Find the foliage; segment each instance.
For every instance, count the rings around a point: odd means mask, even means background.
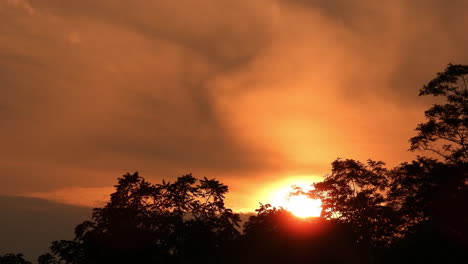
[[[56,264],[58,263],[56,259],[52,254],[48,253],[47,253],[38,257],[38,264]]]
[[[312,261],[318,263],[366,263],[366,251],[355,242],[357,237],[350,225],[345,224],[335,220],[327,220],[323,218],[317,218],[301,219],[296,217],[286,210],[282,208],[277,208],[261,204],[256,215],[250,217],[249,221],[244,224],[244,234],[240,237],[236,251],[244,253],[233,260],[233,263],[308,263]],[[335,253],[340,251],[340,255]]]
[[[449,64],[445,71],[437,74],[437,77],[431,81],[420,90],[420,95],[444,96],[447,102],[444,104],[436,104],[424,112],[428,122],[419,124],[416,129],[418,132],[417,136],[410,139],[411,146],[409,150],[428,150],[436,153],[451,162],[468,162],[468,92],[467,87],[468,69],[468,65],[455,65]]]
[[[8,253],[2,256],[0,254],[0,264],[31,264],[31,262],[25,260],[22,254],[16,254]]]
[[[283,208],[274,207],[269,204],[264,204],[260,204],[259,208],[255,210],[257,214],[254,216],[250,216],[248,221],[244,225],[244,234],[261,234],[259,233],[267,234],[274,234],[279,231],[279,228],[281,228],[281,223],[280,219],[290,218],[292,215],[291,213]]]
[[[309,195],[313,198],[318,198],[322,200],[322,216],[328,219],[339,219],[341,222],[351,224],[359,235],[359,240],[364,243],[388,243],[390,239],[394,234],[394,225],[395,221],[392,209],[386,205],[387,200],[384,194],[388,187],[389,173],[382,162],[368,160],[366,164],[350,159],[345,160],[337,159],[332,164],[332,170],[331,174],[327,175],[324,180],[313,185],[314,189],[310,191]]]
[[[452,239],[462,242],[468,245],[468,213],[463,209],[468,201],[468,175],[467,164],[445,164],[432,159],[419,157],[418,159],[408,163],[403,163],[392,171],[392,183],[389,192],[389,200],[400,218],[402,219],[400,227],[407,237],[417,232],[421,226],[431,226],[436,228]]]
[[[456,263],[468,257],[468,213],[465,209],[468,202],[468,170],[466,163],[443,163],[433,159],[418,157],[417,160],[403,163],[392,170],[392,181],[388,196],[392,206],[401,221],[399,227],[402,234],[399,240],[395,242],[388,257],[396,262],[413,263]]]
[[[155,262],[176,263],[187,263],[189,259],[196,260],[200,257],[214,256],[206,252],[215,252],[224,245],[227,241],[235,239],[239,234],[236,228],[240,220],[239,216],[224,206],[224,196],[228,191],[228,187],[213,179],[203,179],[199,180],[190,175],[181,176],[173,183],[151,184],[140,177],[137,173],[124,175],[116,186],[116,192],[111,195],[110,202],[103,208],[94,209],[92,220],[83,222],[75,228],[76,239],[72,241],[54,241],[50,250],[64,263],[150,263]]]

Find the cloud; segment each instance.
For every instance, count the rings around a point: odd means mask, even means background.
[[[0,155],[1,174],[15,177],[0,177],[0,194],[37,193],[51,197],[63,190],[82,188],[97,190],[113,185],[116,178],[128,171],[138,171],[154,182],[192,172],[197,176],[216,177],[232,186],[233,194],[244,192],[254,195],[256,187],[250,187],[249,182],[275,181],[296,174],[320,175],[327,172],[330,162],[337,157],[364,159],[383,159],[392,165],[413,157],[406,149],[414,128],[423,118],[422,112],[431,101],[417,97],[418,89],[449,63],[465,63],[468,57],[464,44],[468,37],[464,31],[468,22],[463,12],[468,5],[464,0],[441,4],[437,1],[395,1],[383,3],[372,1],[279,0],[241,1],[204,0],[200,1],[134,1],[98,0],[69,1],[49,0],[32,2],[0,0],[0,15],[5,22],[0,27],[0,141],[4,150]]]
[[[99,207],[103,207],[109,200],[109,194],[114,192],[114,188],[110,187],[73,187],[69,188],[57,189],[56,190],[45,192],[29,192],[19,196],[25,197],[38,198],[54,201],[63,204],[74,205],[93,208]],[[78,196],[81,199],[77,199]]]
[[[0,220],[0,232],[2,235],[0,242],[0,255],[8,253],[23,253],[28,260],[35,261],[39,255],[47,253],[52,241],[64,239],[73,239],[74,235],[73,231],[75,226],[90,218],[92,212],[91,208],[66,205],[56,203],[42,199],[23,197],[0,196],[0,210],[2,213]]]
[[[94,2],[80,4],[83,9],[60,9],[60,1],[50,1],[49,6],[59,5],[56,10],[37,6],[39,17],[19,19],[21,14],[12,15],[10,19],[25,28],[19,33],[7,31],[10,40],[0,43],[5,47],[2,82],[7,84],[7,98],[1,102],[7,121],[2,124],[11,133],[5,132],[4,137],[9,139],[5,146],[11,150],[5,160],[14,160],[18,159],[56,166],[68,166],[75,170],[84,166],[108,169],[115,166],[115,160],[125,161],[121,166],[127,168],[150,168],[159,172],[176,167],[184,167],[185,172],[200,168],[235,171],[263,165],[248,158],[250,150],[237,146],[225,132],[212,105],[213,95],[204,88],[206,80],[218,72],[223,71],[249,56],[255,42],[246,43],[245,51],[232,54],[234,44],[212,31],[222,30],[232,24],[215,26],[201,37],[195,31],[206,30],[199,26],[184,33],[182,25],[174,24],[170,30],[161,26],[178,22],[166,14],[167,21],[148,21],[154,14],[136,17],[123,15],[125,21],[118,20],[119,14],[108,13],[108,8],[104,8],[84,22],[80,18],[87,15]],[[135,8],[144,13],[146,8],[140,1]],[[115,6],[121,11],[128,10],[121,2]],[[161,13],[174,11],[174,6],[167,6]],[[233,41],[239,42],[238,33],[231,33]],[[76,16],[66,16],[68,10]],[[211,39],[218,42],[209,46]],[[211,11],[207,11],[208,15],[216,15]],[[22,75],[29,78],[17,78]]]
[[[24,11],[28,14],[31,15],[35,15],[36,13],[36,11],[27,0],[5,0],[5,2],[0,3],[0,7],[2,7],[2,3],[3,4],[14,7],[14,8],[18,8]]]
[[[2,211],[2,218],[0,218],[0,232],[2,235],[2,240],[0,240],[0,255],[15,252],[24,254],[26,259],[32,261],[36,260],[38,256],[48,252],[52,242],[60,239],[69,240],[74,239],[74,228],[83,221],[91,219],[92,208],[86,207],[67,205],[57,203],[42,199],[26,197],[20,197],[0,196],[0,211]],[[240,213],[242,223],[246,222],[253,213]]]

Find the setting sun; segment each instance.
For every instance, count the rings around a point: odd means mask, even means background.
[[[318,199],[312,199],[304,195],[289,195],[293,189],[292,185],[278,190],[274,193],[273,198],[271,204],[277,207],[282,207],[289,211],[293,214],[298,217],[304,218],[311,217],[319,217],[321,213],[321,201]],[[300,187],[304,191],[310,190],[310,184],[301,183],[299,184],[293,184],[298,187]]]
[[[308,217],[319,217],[321,213],[321,201],[319,200],[311,199],[308,197],[302,195],[300,196],[293,196],[289,198],[290,199],[286,201],[287,205],[285,208],[296,216],[305,218]]]

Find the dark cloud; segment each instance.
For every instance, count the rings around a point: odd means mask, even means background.
[[[2,215],[0,219],[0,233],[3,237],[0,240],[0,255],[8,253],[23,253],[28,260],[35,261],[39,255],[46,253],[54,240],[69,239],[73,238],[73,231],[75,226],[90,217],[91,213],[91,208],[82,207],[59,204],[41,199],[34,198],[18,197],[0,196],[0,211]]]
[[[127,1],[113,1],[109,0],[93,1],[86,0],[74,3],[67,3],[57,0],[50,0],[38,3],[37,9],[60,16],[67,15],[75,19],[82,19],[115,25],[137,31],[150,38],[161,39],[183,46],[200,54],[210,60],[217,63],[219,67],[228,67],[244,63],[257,53],[268,41],[269,25],[268,14],[263,13],[265,8],[263,0],[258,3],[251,3],[251,1],[215,1],[211,0],[174,2],[166,1],[153,1],[135,0],[130,7]]]
[[[331,16],[334,20],[338,20],[340,24],[341,23],[349,27],[357,26],[355,23],[358,18],[362,16],[371,9],[373,3],[367,3],[363,4],[362,1],[350,0],[336,0],[332,1],[320,0],[281,0],[280,2],[285,5],[290,5],[300,9],[304,9],[305,8],[319,10],[327,16]]]
[[[0,219],[0,234],[2,234],[2,239],[0,239],[0,255],[8,253],[23,253],[27,259],[34,262],[39,255],[47,253],[52,241],[61,240],[71,240],[74,236],[74,228],[85,220],[89,220],[92,212],[92,208],[60,204],[45,200],[36,198],[22,197],[0,196],[0,211],[3,215]],[[240,213],[241,223],[246,222],[253,213]]]
[[[177,5],[160,2],[135,1],[130,7],[125,1],[82,1],[63,5],[63,1],[46,1],[32,5],[34,16],[14,4],[4,7],[3,13],[15,13],[7,18],[10,24],[22,28],[19,32],[10,31],[9,27],[2,28],[8,38],[0,42],[5,49],[1,56],[1,82],[6,94],[2,103],[2,112],[5,118],[1,125],[12,133],[3,131],[3,137],[6,142],[5,160],[14,159],[46,163],[50,166],[69,166],[76,169],[85,166],[104,169],[115,167],[113,159],[100,158],[104,155],[125,157],[140,160],[137,164],[154,163],[157,170],[163,171],[169,167],[183,167],[188,171],[199,168],[234,171],[264,166],[261,160],[256,160],[249,149],[238,145],[220,123],[218,114],[213,107],[213,96],[204,83],[219,72],[225,72],[247,62],[265,39],[264,27],[252,25],[261,23],[248,7],[253,5],[235,4],[212,6],[213,1],[200,5],[179,9]],[[236,16],[226,19],[225,13],[233,8],[252,13]],[[134,167],[135,161],[128,161],[121,167]],[[31,171],[29,177],[39,177],[37,171]],[[236,26],[241,19],[249,26]],[[8,180],[9,185],[20,185],[11,183],[21,177]],[[191,10],[200,10],[196,15],[191,14]],[[43,186],[57,186],[43,182]],[[44,33],[38,29],[48,29]]]
[[[462,63],[468,60],[464,45],[468,39],[465,29],[468,25],[468,20],[464,14],[468,7],[468,3],[462,0],[448,1],[431,0],[378,2],[374,1],[344,0],[325,1],[321,0],[286,0],[281,2],[285,5],[293,6],[298,10],[306,9],[320,13],[335,23],[337,28],[341,28],[350,33],[346,49],[359,55],[362,60],[367,60],[367,67],[347,78],[350,88],[343,91],[344,96],[350,99],[365,100],[366,95],[377,91],[385,94],[393,103],[406,107],[421,106],[427,100],[421,100],[415,103],[415,91],[433,77],[437,71],[441,71],[449,62]],[[382,68],[379,74],[383,73],[387,75],[378,78],[385,83],[374,83],[372,76],[376,68]]]

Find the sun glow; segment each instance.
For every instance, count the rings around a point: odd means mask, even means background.
[[[271,205],[278,207],[282,207],[289,211],[293,214],[298,217],[304,218],[311,217],[319,217],[322,211],[321,204],[321,200],[317,199],[312,199],[304,195],[290,195],[291,191],[293,191],[293,186],[299,187],[304,191],[308,191],[311,189],[310,184],[303,183],[299,183],[292,186],[285,187],[280,189],[275,192],[272,198]]]

